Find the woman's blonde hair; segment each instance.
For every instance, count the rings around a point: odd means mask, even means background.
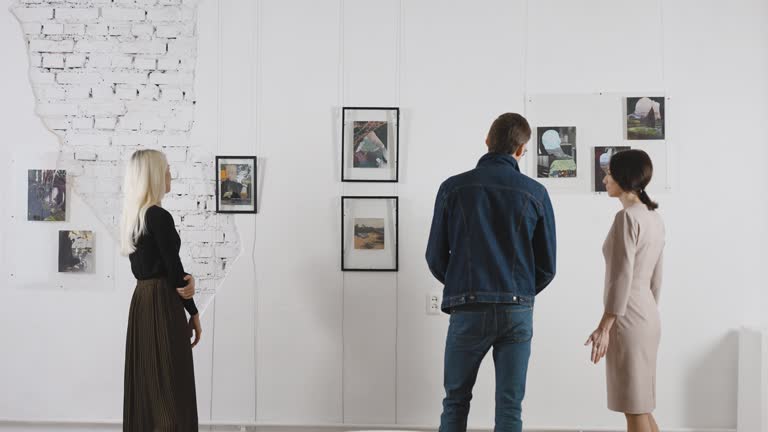
[[[124,199],[120,230],[121,254],[128,255],[134,252],[136,248],[136,242],[146,230],[145,215],[148,209],[154,205],[160,205],[166,191],[165,175],[168,165],[166,157],[162,152],[155,150],[139,150],[133,153],[127,168],[123,187]]]

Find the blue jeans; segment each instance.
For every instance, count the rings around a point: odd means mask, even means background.
[[[489,303],[485,304],[471,304],[452,309],[445,351],[444,382],[446,396],[443,402],[443,410],[439,432],[462,432],[466,431],[472,391],[481,362],[492,346],[496,375],[495,432],[522,432],[521,406],[524,396],[528,365],[531,349],[533,310],[531,305]]]

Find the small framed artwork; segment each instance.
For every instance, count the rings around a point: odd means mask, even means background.
[[[257,161],[256,156],[216,156],[216,213],[257,213],[256,185]]]
[[[625,130],[627,140],[665,140],[665,97],[661,96],[657,97],[629,97],[625,98],[626,119]]]
[[[79,231],[61,230],[59,234],[58,267],[58,272],[63,273],[94,273],[94,237],[92,231]]]
[[[606,147],[594,147],[594,192],[606,192],[606,188],[603,181],[608,172],[610,160],[613,155],[621,151],[629,150],[630,146],[610,146]]]
[[[399,107],[343,107],[342,112],[342,142],[341,181],[346,182],[397,182],[399,178]]]
[[[537,127],[537,178],[573,178],[577,177],[577,158],[576,135],[576,127],[556,127]]]
[[[28,204],[27,221],[66,221],[66,180],[67,175],[65,170],[28,170]]]
[[[341,242],[341,271],[398,271],[398,230],[398,197],[392,196],[343,196],[341,200],[341,221],[342,225]]]

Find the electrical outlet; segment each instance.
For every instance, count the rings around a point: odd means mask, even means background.
[[[441,295],[438,293],[432,293],[427,295],[426,300],[426,311],[427,315],[439,315],[441,311],[440,304],[441,306]]]

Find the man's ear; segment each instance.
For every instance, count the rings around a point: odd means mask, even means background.
[[[525,143],[520,146],[517,149],[514,154],[515,157],[519,159],[520,158],[522,157],[525,152],[527,144],[528,143]]]

